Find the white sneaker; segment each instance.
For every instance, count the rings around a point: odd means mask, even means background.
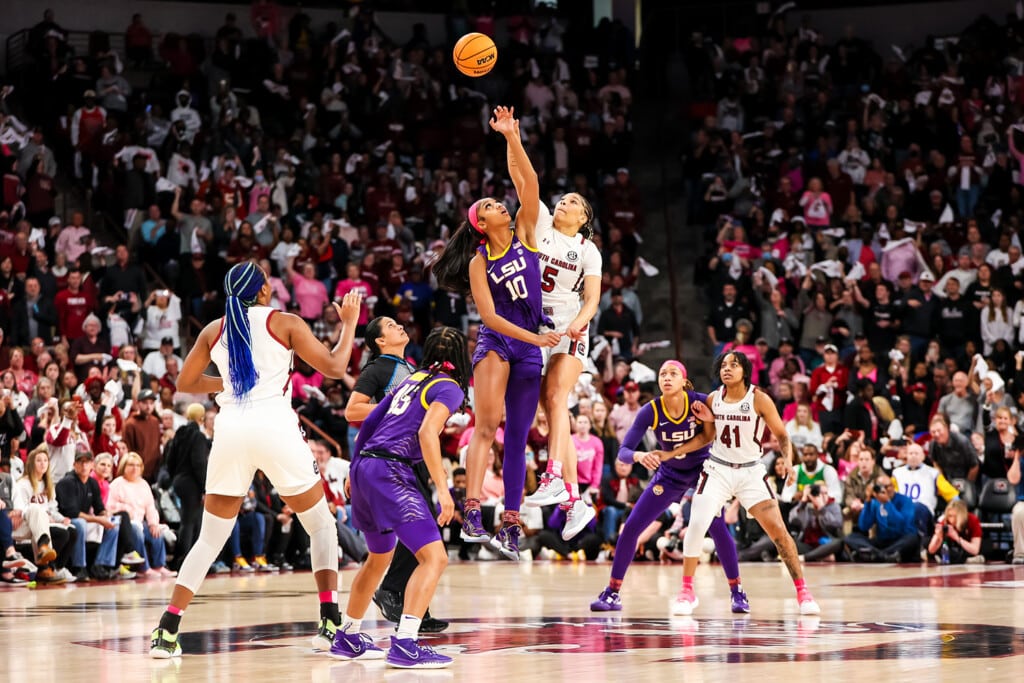
[[[819,606],[813,598],[809,594],[803,597],[805,598],[799,602],[799,611],[801,615],[807,615],[811,616],[815,615],[819,615],[821,611]]]
[[[578,498],[566,512],[566,521],[561,534],[562,539],[567,541],[573,538],[583,531],[588,524],[593,520],[596,515],[595,509]]]
[[[73,583],[77,581],[77,578],[66,568],[60,568],[55,572],[56,576],[63,579],[67,583]]]
[[[533,557],[532,550],[528,549],[520,550],[520,562],[533,562]]]
[[[536,492],[529,496],[524,501],[524,505],[531,507],[540,507],[568,502],[570,498],[569,493],[563,479],[545,472],[541,477],[541,482]]]
[[[670,611],[673,616],[690,616],[695,608],[699,605],[699,600],[692,592],[688,594],[682,589],[670,606]]]
[[[130,566],[141,565],[145,563],[145,559],[136,551],[125,554],[121,559],[121,564]]]

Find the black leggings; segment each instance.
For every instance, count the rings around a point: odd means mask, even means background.
[[[203,492],[198,483],[192,476],[181,474],[174,477],[172,486],[175,494],[180,498],[180,523],[177,542],[174,552],[175,557],[183,559],[198,538],[203,512],[202,498]]]

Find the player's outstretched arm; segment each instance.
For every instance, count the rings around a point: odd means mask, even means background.
[[[356,325],[362,300],[362,294],[357,291],[352,291],[345,295],[341,305],[333,303],[343,324],[342,332],[337,343],[330,351],[315,337],[306,322],[292,314],[275,315],[271,319],[271,326],[275,334],[284,339],[300,358],[327,377],[334,379],[342,379],[349,364],[354,338]]]
[[[507,143],[507,160],[510,175],[516,188],[520,203],[515,222],[517,235],[522,243],[532,249],[536,249],[535,228],[539,213],[540,197],[539,180],[522,143],[518,120],[514,118],[512,109],[504,107],[497,107],[490,122],[491,128],[504,136]]]
[[[208,324],[201,332],[185,360],[177,381],[177,391],[185,393],[201,394],[218,393],[224,390],[223,378],[204,374],[205,370],[210,366],[211,360],[210,350],[220,334],[222,323],[219,319]]]

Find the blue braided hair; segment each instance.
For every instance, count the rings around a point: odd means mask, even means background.
[[[252,355],[252,341],[249,318],[246,309],[255,303],[257,295],[265,283],[265,274],[254,262],[238,263],[231,268],[225,277],[226,308],[224,328],[229,360],[229,376],[233,392],[236,397],[242,398],[254,387],[258,379],[258,373],[254,365]]]

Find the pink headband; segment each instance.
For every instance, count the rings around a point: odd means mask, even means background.
[[[686,368],[681,362],[676,360],[671,359],[664,362],[662,366],[663,367],[671,365],[677,367],[680,371],[684,379],[687,379],[688,375]]]
[[[482,233],[483,231],[479,229],[477,212],[479,204],[484,200],[478,200],[472,204],[468,211],[468,221],[473,228],[475,230]]]

